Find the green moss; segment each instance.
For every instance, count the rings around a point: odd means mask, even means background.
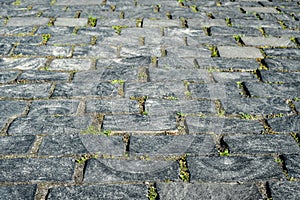
[[[229,150],[227,149],[226,148],[223,152],[219,152],[219,155],[222,156],[230,156]]]
[[[88,25],[92,27],[95,27],[97,23],[97,18],[93,17],[89,17],[88,20]]]
[[[158,195],[157,190],[154,185],[152,185],[149,187],[148,194],[149,195],[147,195],[149,199],[150,200],[157,200],[158,199]]]
[[[51,34],[42,34],[42,44],[46,44],[49,40],[51,38]]]
[[[112,26],[112,27],[118,35],[120,35],[122,30],[122,29],[127,28],[129,27],[127,26]]]
[[[17,0],[11,4],[15,5],[20,5],[21,4],[21,0]]]

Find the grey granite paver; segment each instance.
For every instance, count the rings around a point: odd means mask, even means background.
[[[1,144],[0,149],[0,154],[4,155],[15,154],[25,154],[29,153],[32,146],[35,140],[35,136],[29,135],[27,136],[17,136],[1,137],[0,140]]]
[[[214,143],[212,139],[209,135],[192,135],[184,136],[180,135],[178,136],[132,136],[130,142],[130,153],[133,155],[161,155],[159,156],[170,155],[194,154],[201,155],[207,155],[216,153],[217,151],[214,146]]]
[[[9,134],[14,135],[25,135],[46,134],[67,134],[79,132],[86,129],[90,125],[91,121],[90,117],[83,117],[61,116],[52,116],[38,115],[40,116],[23,117],[16,119],[11,125],[8,131]]]
[[[242,135],[243,136],[230,136],[224,137],[224,142],[229,146],[230,150],[231,153],[236,154],[266,154],[270,153],[285,154],[291,154],[295,152],[299,152],[299,147],[292,137],[288,135],[250,135],[246,136]]]
[[[41,182],[46,181],[64,181],[68,182],[72,180],[75,164],[70,158],[50,158],[46,159],[36,158],[37,159],[31,158],[28,159],[24,158],[17,158],[11,159],[0,160],[0,167],[1,171],[6,171],[0,175],[0,181],[3,182],[26,181],[37,181]]]
[[[120,185],[114,184],[104,184],[106,185],[84,186],[77,186],[63,187],[59,187],[51,188],[49,194],[48,199],[77,199],[79,198],[83,200],[94,199],[112,199],[110,200],[119,199],[134,199],[132,200],[148,199],[147,194],[148,190],[146,185],[138,184],[130,184],[126,185],[118,184]]]
[[[6,199],[20,199],[24,198],[29,200],[33,200],[34,198],[37,187],[37,185],[16,185],[12,186],[0,186],[0,188],[1,198]]]
[[[84,182],[90,183],[97,182],[106,182],[129,181],[152,181],[156,180],[158,181],[171,180],[178,180],[179,165],[174,161],[154,161],[132,160],[121,160],[113,159],[115,160],[107,159],[92,159],[87,162],[87,164],[84,178]]]
[[[296,199],[299,195],[299,89],[299,41],[299,1],[246,0],[231,1],[123,0],[26,0],[0,0],[0,172],[0,199]]]
[[[264,58],[259,50],[259,49],[252,47],[243,47],[225,46],[219,46],[218,49],[219,52],[221,57],[230,58]]]
[[[263,157],[259,158],[251,157],[211,157],[213,158],[205,157],[188,157],[188,163],[192,181],[245,181],[266,180],[274,178],[280,179],[285,177],[284,176],[278,165],[277,165],[272,157]]]
[[[272,199],[277,200],[287,198],[292,200],[296,200],[298,199],[300,194],[299,192],[300,186],[299,182],[291,182],[285,181],[283,182],[273,182],[269,183],[272,197]]]
[[[186,183],[157,183],[157,187],[160,198],[165,199],[172,199],[176,200],[183,199],[206,199],[217,200],[224,199],[222,200],[229,199],[235,200],[246,199],[261,199],[262,197],[256,185],[250,184],[219,184],[205,183],[201,184],[197,183],[192,184]]]
[[[189,133],[212,133],[223,134],[227,133],[236,134],[247,134],[245,133],[251,134],[255,133],[257,134],[262,132],[263,131],[263,127],[259,122],[258,120],[233,119],[218,117],[220,118],[214,117],[203,117],[187,116],[186,119],[187,128]]]

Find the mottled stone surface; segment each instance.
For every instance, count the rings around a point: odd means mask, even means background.
[[[12,186],[0,186],[0,188],[1,198],[6,199],[22,199],[34,200],[34,198],[37,187],[36,185],[16,185]]]
[[[277,200],[282,199],[286,199],[296,200],[298,199],[300,194],[299,192],[300,186],[299,182],[290,182],[286,181],[284,182],[271,182],[270,184],[269,182],[271,191],[272,199]]]

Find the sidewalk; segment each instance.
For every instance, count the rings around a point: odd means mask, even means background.
[[[0,189],[0,200],[31,199],[37,200],[52,199],[205,199],[269,199],[299,199],[300,191],[300,1],[234,0],[230,1],[124,0],[0,0]]]

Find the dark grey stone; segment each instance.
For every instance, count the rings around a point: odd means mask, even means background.
[[[174,161],[154,161],[134,160],[100,159],[90,159],[87,163],[85,172],[84,177],[84,181],[89,183],[94,182],[109,182],[132,181],[155,181],[174,180],[178,180],[179,165]]]
[[[44,58],[1,58],[0,61],[0,68],[5,70],[8,69],[15,69],[24,70],[37,69],[45,65],[47,60]]]
[[[4,200],[4,199],[8,200],[19,199],[34,200],[35,194],[37,187],[37,185],[10,185],[8,186],[0,186],[0,192],[1,196],[0,198]]]
[[[91,99],[86,102],[86,112],[89,113],[95,113],[93,112],[110,114],[131,113],[136,113],[136,114],[140,112],[138,102],[133,100],[123,99],[103,100]]]
[[[224,137],[224,141],[229,147],[230,153],[237,154],[269,154],[273,153],[280,154],[289,154],[294,153],[299,151],[300,149],[298,145],[290,135],[270,135],[264,134],[266,135],[244,135],[230,136],[226,136]]]
[[[129,57],[135,57],[144,56],[144,57],[148,56],[152,56],[161,57],[162,56],[161,52],[161,48],[155,45],[151,45],[139,46],[138,47],[134,45],[126,45],[128,46],[123,46],[120,51],[120,57],[124,58]]]
[[[63,17],[65,18],[56,18],[54,25],[57,26],[71,27],[82,26],[86,26],[88,21],[88,19],[86,18],[67,18]]]
[[[91,40],[91,38],[90,36],[80,35],[54,35],[53,37],[52,35],[47,43],[49,45],[79,45],[90,44]]]
[[[35,136],[7,136],[5,137],[0,137],[0,144],[1,142],[0,150],[0,154],[4,155],[15,154],[28,154],[35,140]]]
[[[280,24],[275,21],[276,20],[259,20],[255,19],[251,20],[247,19],[232,19],[231,21],[233,25],[233,26],[238,27],[249,27],[258,28],[262,27],[277,28],[281,28]]]
[[[210,155],[216,153],[215,145],[212,139],[209,135],[180,135],[174,136],[165,135],[161,136],[131,136],[130,141],[130,148],[129,150],[131,155],[143,155],[160,156],[181,155],[185,154],[202,155]]]
[[[115,200],[120,199],[135,200],[148,199],[147,196],[148,189],[147,189],[146,185],[138,184],[121,184],[119,185],[115,184],[93,185],[78,186],[60,187],[50,188],[49,193],[48,199],[79,199],[83,200],[98,199],[106,199]]]
[[[92,62],[91,60],[87,59],[56,59],[52,61],[50,65],[49,70],[61,70],[65,71],[78,70],[88,70],[91,68]]]
[[[299,65],[300,67],[299,60],[295,58],[286,59],[282,58],[268,58],[263,60],[265,61],[265,62],[268,67],[272,70],[282,70],[286,71],[287,70],[291,71],[295,71],[299,70]]]
[[[193,62],[194,59],[192,58],[180,58],[176,56],[177,57],[162,57],[158,58],[158,61],[157,66],[160,68],[173,68],[188,69],[192,69],[196,67],[194,63]]]
[[[45,98],[49,97],[50,90],[51,86],[51,84],[46,83],[44,84],[24,84],[4,85],[0,86],[0,97],[11,98],[17,98],[30,99],[41,98]]]
[[[261,83],[245,82],[246,87],[250,93],[251,97],[256,97],[275,98],[277,97],[282,98],[290,98],[299,97],[300,95],[300,86],[297,82],[293,83],[274,84]]]
[[[14,120],[9,128],[8,133],[12,135],[45,134],[66,134],[77,133],[81,131],[86,129],[91,123],[91,117],[86,117],[58,116],[32,116],[30,117],[24,117],[18,118]]]
[[[173,81],[177,81],[182,80],[180,81],[187,80],[191,80],[200,81],[208,83],[208,82],[212,82],[207,71],[200,69],[175,69],[171,67],[159,68],[154,67],[150,67],[149,70],[149,75],[150,81],[154,82]]]
[[[71,47],[67,47],[51,46],[46,45],[42,46],[39,46],[19,45],[14,49],[13,54],[17,55],[32,56],[48,56],[67,57],[71,57]]]
[[[187,40],[188,45],[197,45],[197,47],[201,47],[201,45],[208,46],[206,45],[214,46],[225,45],[232,46],[236,46],[237,44],[237,43],[233,37],[228,35],[220,35],[216,36],[208,36],[192,37],[188,37]]]
[[[286,114],[291,113],[291,110],[287,104],[284,99],[276,98],[229,98],[227,99],[221,100],[223,106],[227,114],[242,114],[240,113],[258,115],[277,114]]]
[[[117,58],[117,46],[105,46],[101,45],[103,46],[76,46],[74,51],[73,53],[73,57],[82,57],[87,58],[85,57],[101,58],[105,59],[110,58]]]
[[[211,56],[211,52],[207,47],[199,46],[200,47],[192,46],[178,46],[180,47],[171,48],[171,47],[166,49],[167,51],[167,55],[170,56],[174,57],[176,56],[182,58],[194,58],[209,57]]]
[[[239,35],[256,36],[261,36],[261,32],[256,28],[252,27],[245,27],[241,28],[237,27],[224,27],[212,26],[210,29],[213,36],[226,35],[228,35],[232,37],[234,35]]]
[[[292,155],[285,155],[284,157],[285,163],[288,173],[289,176],[295,178],[300,178],[300,156],[296,154]],[[298,153],[300,151],[298,150],[299,151],[294,151],[294,153]]]
[[[214,99],[212,100],[219,99],[224,99],[233,98],[233,97],[237,98],[241,97],[241,95],[236,83],[232,82],[225,82],[227,83],[222,83],[204,84],[200,84],[192,83],[188,85],[188,87],[191,93],[191,97],[195,98],[199,98]]]
[[[36,33],[37,34],[48,34],[52,35],[67,34],[72,34],[73,30],[73,28],[69,27],[64,27],[48,26],[40,26]]]
[[[160,199],[171,199],[175,200],[186,199],[202,199],[221,200],[225,200],[232,199],[230,200],[253,199],[263,199],[256,185],[252,184],[240,184],[212,183],[160,183],[160,182],[156,184],[157,190],[159,194]]]
[[[184,114],[214,114],[216,113],[214,104],[212,101],[206,100],[176,100],[178,99],[172,100],[162,100],[147,99],[145,105],[145,109],[151,116],[160,115],[169,115],[173,114],[174,116],[179,113]],[[168,97],[171,98],[173,97]]]
[[[2,117],[10,117],[19,115],[25,111],[26,106],[26,102],[20,101],[0,101],[0,112]]]
[[[19,72],[15,71],[0,71],[0,84],[6,84],[4,83],[14,82],[12,81],[16,80],[17,76],[18,76]]]
[[[20,26],[18,27],[1,27],[0,34],[3,35],[10,35],[25,34],[30,34],[33,30],[33,26],[28,26],[24,27]]]
[[[73,80],[75,82],[94,82],[99,81],[97,82],[104,81],[112,81],[116,80],[129,81],[137,81],[138,79],[138,68],[136,67],[126,66],[128,67],[109,67],[101,68],[96,70],[81,72],[76,73]]]
[[[179,99],[183,98],[185,96],[184,91],[185,93],[185,89],[183,83],[184,82],[180,82],[176,81],[178,82],[157,82],[137,83],[125,83],[125,97],[138,96],[144,96],[156,98],[162,98],[170,96],[175,97]]]
[[[18,81],[33,81],[40,82],[53,81],[57,82],[62,81],[68,81],[70,76],[70,74],[69,73],[57,72],[44,71],[36,70],[29,70],[24,72],[18,77]]]
[[[217,82],[226,82],[233,81],[237,82],[242,81],[258,81],[258,80],[253,73],[245,72],[212,72],[214,79]]]
[[[254,70],[258,68],[259,67],[259,63],[254,59],[250,59],[230,58],[214,57],[212,58],[201,58],[197,59],[198,64],[200,69],[205,69],[212,70],[213,72],[214,69],[227,70],[233,69],[236,70]]]
[[[296,82],[300,82],[300,72],[292,72],[286,73],[288,72],[283,72],[265,71],[261,71],[260,73],[263,81],[265,82],[272,83],[283,83]]]
[[[187,116],[186,119],[187,128],[189,133],[207,133],[228,134],[228,133],[235,134],[251,134],[255,133],[258,134],[263,132],[264,131],[263,127],[258,120],[233,119],[227,118],[205,117],[207,118],[199,117],[195,117]]]
[[[120,131],[159,131],[176,130],[177,127],[176,124],[175,116],[162,116],[164,115],[152,117],[147,115],[136,115],[130,114],[132,115],[116,115],[108,116],[110,115],[105,116],[103,123],[103,129],[105,130]]]
[[[0,182],[12,182],[16,181],[20,182],[24,181],[36,181],[40,182],[47,181],[61,181],[68,182],[72,181],[72,177],[74,172],[75,163],[72,159],[68,158],[49,158],[45,159],[39,158],[17,158],[13,159],[4,159],[0,160],[0,167],[1,171],[5,171],[5,173],[1,173],[0,178]]]
[[[289,199],[292,200],[298,200],[300,195],[300,184],[299,182],[295,182],[285,181],[283,182],[273,182],[269,183],[270,187],[271,195],[273,200]]]
[[[273,157],[234,157],[232,156],[228,157],[188,157],[187,161],[190,173],[191,181],[253,181],[275,179],[284,179],[283,173],[277,163],[275,162]]]
[[[107,67],[112,67],[114,70],[115,66],[116,68],[121,67],[119,68],[128,67],[133,67],[148,66],[151,62],[151,57],[149,56],[136,56],[138,57],[133,57],[114,59],[101,59],[97,60],[96,68],[99,69],[101,69]]]
[[[12,45],[6,44],[0,44],[0,55],[4,56],[2,55],[8,55],[12,47]]]
[[[231,46],[219,46],[218,48],[217,46],[220,56],[220,57],[231,58],[247,58],[251,59],[258,58],[263,58],[263,56],[258,48],[253,47],[249,47]]]
[[[280,37],[252,37],[246,36],[241,38],[245,45],[254,46],[262,46],[279,47],[295,47],[296,44],[291,41],[289,37],[284,36]]]
[[[57,84],[57,85],[53,93],[52,97],[65,97],[84,96],[88,96],[109,97],[116,97],[118,94],[118,84],[107,83],[103,82],[102,83],[96,82],[86,82],[84,83],[80,82],[76,83],[77,82],[73,83]]]
[[[294,116],[287,116],[278,118],[270,119],[269,118],[268,122],[272,129],[276,132],[290,133],[291,132],[299,132],[300,130],[299,124],[300,120],[300,116],[298,115]]]
[[[50,115],[56,116],[61,115],[72,115],[76,114],[79,103],[79,101],[77,100],[51,100],[53,101],[45,100],[37,100],[32,102],[28,115],[31,116]]]
[[[264,49],[264,51],[267,57],[286,57],[294,59],[295,58],[299,58],[300,56],[300,52],[299,48],[285,48],[287,49],[279,48],[274,48],[270,49]]]

